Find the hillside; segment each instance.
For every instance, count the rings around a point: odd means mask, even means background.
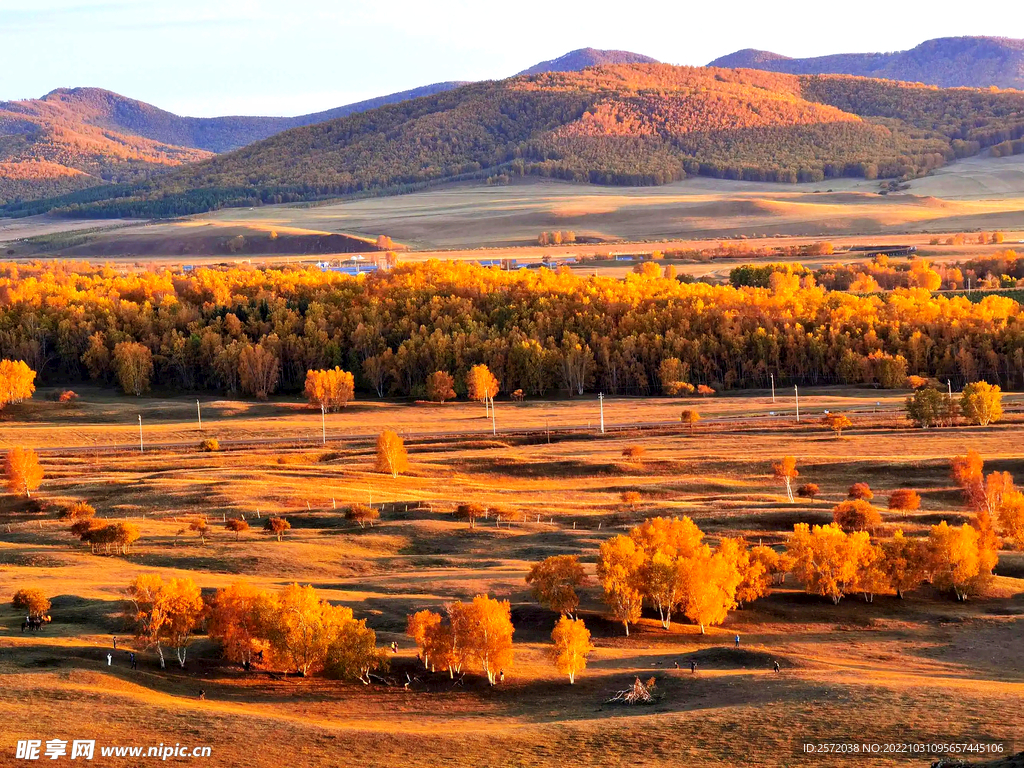
[[[766,51],[744,49],[715,60],[708,66],[738,68],[750,68],[792,74],[841,74],[924,83],[944,87],[990,87],[1024,89],[1024,40],[994,37],[953,37],[929,40],[909,50],[889,53],[862,53],[840,54],[809,58],[792,58]]]
[[[1024,94],[961,89],[944,90],[902,83],[833,76],[802,77],[753,71],[646,65],[622,65],[569,73],[553,73],[475,84],[284,133],[138,185],[90,191],[37,205],[7,206],[8,215],[22,215],[51,209],[76,215],[117,216],[182,215],[225,206],[308,200],[353,193],[408,191],[428,183],[463,178],[485,178],[503,184],[516,175],[535,175],[595,183],[637,185],[665,183],[692,174],[757,181],[812,181],[832,177],[913,177],[985,146],[1024,136]]]
[[[100,88],[59,88],[38,99],[0,103],[0,204],[52,197],[108,183],[134,183],[171,167],[242,147],[292,128],[312,125],[407,100],[433,95],[468,84],[460,80],[431,84],[309,114],[290,117],[228,116],[208,118],[185,117]],[[527,71],[576,70],[600,64],[655,61],[637,54],[586,48],[534,66]]]
[[[657,60],[644,55],[626,51],[612,50],[602,50],[591,48],[585,48],[572,51],[558,58],[541,62],[518,73],[518,75],[532,75],[555,72],[577,71],[594,66],[604,66],[622,64],[657,64]]]
[[[89,89],[81,92],[54,92],[39,100],[0,103],[0,200],[60,193],[103,183],[131,182],[143,178],[151,171],[209,157],[210,153],[199,148],[182,146],[164,138],[157,139],[117,130],[116,122],[138,122],[168,114],[142,103],[125,100],[103,91]]]
[[[182,117],[143,102],[98,88],[57,89],[36,100],[0,102],[0,202],[53,196],[102,184],[137,181],[169,167],[198,160],[260,140],[287,129],[335,119],[377,107],[458,87],[462,83],[446,82],[395,93],[317,113],[293,117],[254,117],[238,116],[207,118]]]

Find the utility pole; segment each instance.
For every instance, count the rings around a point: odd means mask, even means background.
[[[490,399],[490,410],[492,421],[492,435],[496,435],[496,431],[495,410],[494,408],[493,395]]]
[[[796,407],[796,421],[798,422],[800,421],[799,402],[798,387],[794,384],[794,391]]]
[[[323,404],[321,404],[322,420],[322,441],[323,445],[326,445],[325,416],[325,408]]]
[[[772,402],[774,405],[776,401],[775,394],[775,388],[774,375],[772,372],[770,375],[771,380]]]
[[[197,398],[196,405],[197,403],[197,410],[198,422],[199,430],[202,431],[202,426],[201,411],[200,402]]]
[[[600,428],[601,434],[605,433],[604,419],[603,410],[603,393],[599,393],[600,415]]]
[[[144,452],[143,436],[142,425],[142,419],[141,414],[138,417],[139,423],[140,445],[140,453]]]

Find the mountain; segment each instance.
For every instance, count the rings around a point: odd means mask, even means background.
[[[752,49],[744,49],[715,60],[708,65],[715,67],[748,68],[794,74],[843,74],[923,83],[943,87],[991,87],[1024,89],[1024,40],[995,37],[951,37],[929,40],[910,50],[897,52],[840,54],[809,58],[791,58],[774,53]]]
[[[72,215],[145,217],[184,215],[223,206],[310,200],[353,193],[394,193],[441,181],[478,178],[504,184],[511,176],[530,174],[605,184],[659,184],[693,174],[740,179],[795,182],[838,176],[909,177],[995,144],[1010,143],[1024,135],[1024,93],[966,89],[939,89],[915,84],[841,76],[798,76],[757,71],[633,64],[551,73],[478,83],[309,126],[292,129],[226,154],[200,161],[141,183],[93,189],[55,200],[0,209],[14,216],[49,209]]]
[[[263,139],[290,128],[314,124],[401,101],[441,92],[464,84],[457,82],[444,82],[400,92],[317,113],[295,117],[250,117],[240,116],[205,118],[182,117],[143,102],[98,88],[57,89],[36,100],[0,102],[0,201],[46,197],[107,183],[130,183],[177,165],[192,162]]]
[[[103,184],[136,183],[172,167],[204,159],[212,153],[227,152],[295,127],[312,125],[407,100],[433,95],[467,84],[458,80],[419,87],[316,113],[292,117],[231,116],[208,118],[183,117],[142,102],[100,88],[60,88],[39,99],[0,103],[0,204],[55,196]],[[528,72],[575,70],[600,64],[655,61],[637,54],[586,48],[529,68]]]
[[[657,60],[647,56],[626,51],[612,50],[602,50],[591,48],[585,48],[572,51],[558,58],[541,62],[518,73],[518,75],[533,75],[554,72],[578,71],[593,66],[603,66],[621,64],[657,64]]]

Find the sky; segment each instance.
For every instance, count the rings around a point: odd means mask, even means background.
[[[559,0],[523,0],[504,4],[489,0],[287,0],[0,0],[0,100],[36,98],[58,87],[88,86],[105,88],[183,115],[208,116],[231,114],[299,115],[440,81],[498,79],[580,47],[630,50],[673,64],[701,65],[740,48],[757,48],[799,57],[849,52],[904,50],[934,36],[985,35],[1024,38],[1024,16],[1017,0],[987,2],[983,13],[951,12],[941,0],[866,0],[839,4],[820,0],[703,2],[649,0],[643,3],[563,2]]]

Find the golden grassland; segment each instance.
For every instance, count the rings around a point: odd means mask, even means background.
[[[785,245],[826,238],[838,243],[863,243],[865,238],[926,246],[931,233],[1004,229],[1010,241],[1024,238],[1024,155],[1002,158],[980,157],[962,160],[910,182],[908,190],[880,197],[880,182],[845,178],[798,185],[694,178],[658,187],[608,187],[529,179],[505,187],[474,184],[447,185],[411,194],[325,203],[233,208],[172,221],[142,222],[126,226],[124,220],[72,220],[41,216],[0,222],[0,244],[19,257],[32,255],[33,247],[20,239],[75,229],[95,229],[86,243],[62,247],[61,255],[122,261],[151,258],[175,264],[226,261],[279,262],[312,257],[277,255],[238,256],[224,253],[223,242],[234,237],[296,236],[346,234],[373,239],[384,233],[412,251],[402,258],[539,258],[546,254],[554,256],[608,254],[631,242],[659,243],[663,248],[701,248],[720,238],[744,237],[751,245]],[[532,247],[541,231],[569,230],[598,242],[546,248]],[[147,256],[181,252],[181,256]]]
[[[966,736],[1021,741],[1024,677],[1024,558],[1004,550],[991,593],[963,604],[925,588],[902,601],[883,595],[870,604],[850,595],[836,607],[790,582],[703,635],[684,621],[666,631],[649,615],[627,639],[606,614],[591,585],[581,610],[598,648],[574,687],[555,672],[547,656],[555,616],[532,601],[523,580],[530,564],[551,554],[582,553],[591,575],[599,542],[648,515],[691,515],[712,539],[729,534],[778,544],[795,522],[826,522],[852,481],[869,481],[880,503],[894,487],[914,487],[924,499],[920,511],[882,517],[917,535],[942,518],[957,523],[968,516],[948,477],[948,457],[974,446],[990,468],[1024,476],[1018,448],[1024,420],[1015,414],[989,428],[911,430],[893,410],[869,411],[875,401],[892,410],[901,395],[838,389],[807,392],[801,422],[751,418],[774,408],[765,393],[686,402],[707,417],[693,432],[679,426],[598,433],[594,400],[497,405],[499,424],[536,428],[532,434],[447,436],[489,427],[478,405],[357,404],[330,418],[329,444],[244,445],[209,454],[195,450],[194,401],[101,397],[86,390],[79,410],[37,400],[6,412],[2,440],[45,447],[42,497],[53,502],[85,498],[106,518],[131,518],[144,534],[129,557],[91,556],[50,513],[37,513],[9,495],[0,500],[0,597],[36,585],[53,597],[53,622],[37,634],[20,634],[20,618],[6,603],[0,610],[0,764],[9,757],[18,738],[95,738],[106,744],[211,744],[213,766],[337,765],[454,766],[632,765],[652,759],[667,765],[849,765],[850,757],[806,758],[796,745],[814,739],[928,741]],[[419,677],[409,689],[243,672],[223,662],[203,636],[192,646],[186,669],[159,669],[151,652],[142,653],[138,671],[129,670],[123,636],[112,668],[104,661],[118,624],[119,591],[137,574],[156,570],[165,576],[190,575],[207,593],[242,577],[269,588],[300,580],[366,618],[382,643],[399,642],[390,675]],[[403,626],[407,613],[485,591],[512,601],[517,660],[504,683],[492,689],[473,673],[460,685],[420,670]],[[316,438],[320,419],[294,403],[221,403],[208,405],[204,434],[225,438]],[[75,453],[57,449],[130,426],[140,405],[153,442],[189,441],[188,447]],[[410,472],[396,479],[372,472],[372,440],[357,437],[388,425],[410,430]],[[604,412],[609,425],[677,418],[683,400],[610,400]],[[802,480],[821,485],[818,500],[789,504],[771,476],[771,460],[795,454]],[[655,677],[660,698],[650,707],[622,708],[602,703],[636,677]],[[504,509],[504,521],[483,520],[473,529],[452,518],[453,506],[468,500]],[[839,441],[817,423],[823,407],[854,412],[854,428]],[[343,518],[343,506],[371,500],[382,509],[379,524],[363,529]],[[259,533],[256,511],[285,516],[293,526],[282,543]],[[214,529],[204,546],[181,522],[202,513]],[[219,522],[242,513],[254,526],[237,541]],[[627,489],[641,492],[640,509],[625,511],[619,497]],[[647,449],[641,464],[623,459],[622,449],[635,444]],[[919,760],[872,759],[875,765],[926,765]]]

